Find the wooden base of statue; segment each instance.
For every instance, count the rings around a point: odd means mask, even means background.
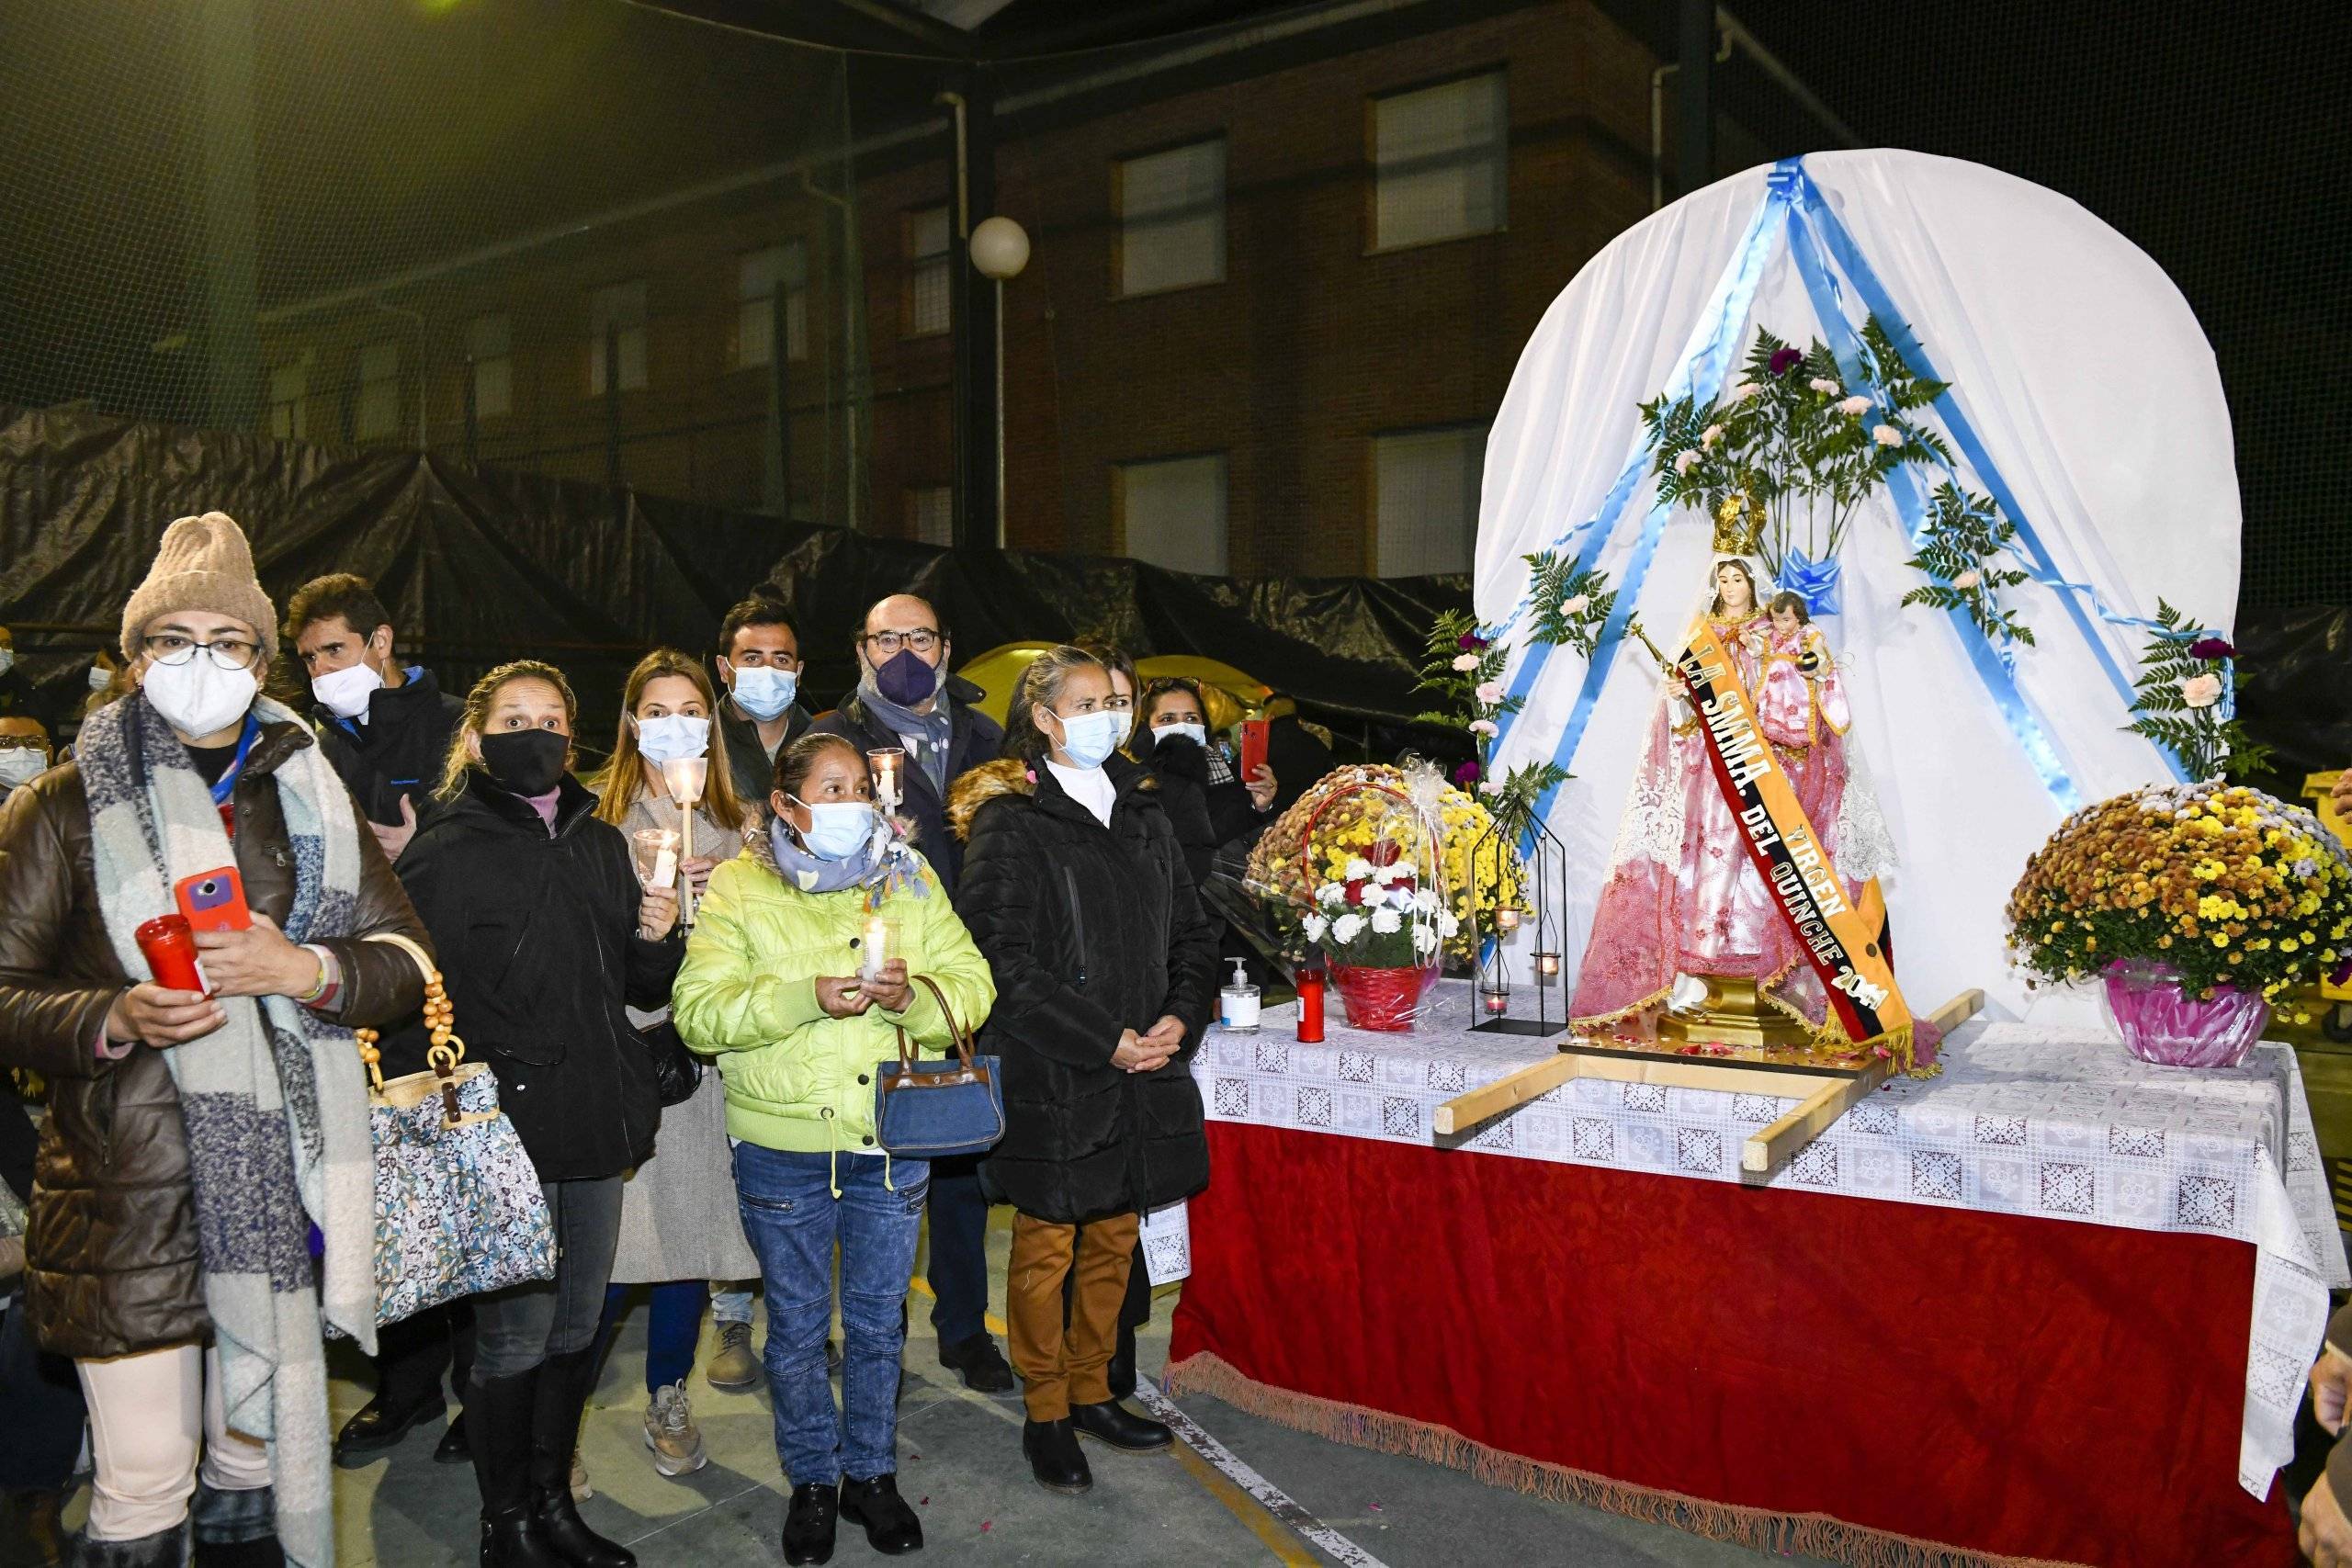
[[[1690,1044],[1715,1044],[1758,1049],[1800,1049],[1810,1043],[1813,1032],[1800,1021],[1766,1002],[1753,976],[1700,976],[1708,991],[1704,1002],[1686,1012],[1662,1011],[1657,1021],[1656,1032],[1659,1041]]]
[[[1537,1063],[1440,1105],[1432,1116],[1433,1131],[1443,1137],[1463,1134],[1498,1115],[1538,1098],[1558,1085],[1581,1077],[1802,1099],[1791,1112],[1747,1137],[1742,1149],[1742,1170],[1766,1178],[1891,1076],[1891,1063],[1874,1055],[1840,1062],[1808,1063],[1690,1055],[1685,1050],[1598,1044],[1580,1039],[1561,1045],[1557,1057]],[[1983,1009],[1984,992],[1971,988],[1927,1016],[1944,1036]]]

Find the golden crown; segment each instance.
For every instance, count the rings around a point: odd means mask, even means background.
[[[1736,491],[1725,496],[1715,511],[1713,549],[1717,556],[1749,556],[1758,553],[1763,518],[1755,509],[1746,491]]]

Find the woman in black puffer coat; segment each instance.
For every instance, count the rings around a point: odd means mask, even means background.
[[[1008,1133],[989,1158],[986,1175],[1016,1208],[1008,1300],[1012,1359],[1026,1385],[1025,1450],[1040,1484],[1063,1492],[1085,1491],[1091,1480],[1076,1439],[1081,1434],[1130,1452],[1167,1447],[1169,1429],[1129,1414],[1112,1398],[1106,1381],[1141,1211],[1193,1195],[1209,1179],[1202,1103],[1188,1066],[1214,1004],[1216,940],[1148,772],[1114,752],[1128,716],[1113,708],[1111,679],[1093,656],[1063,647],[1040,657],[1024,674],[1008,720],[1010,758],[963,776],[952,790],[951,820],[968,840],[956,906],[992,969],[999,994],[981,1044],[1002,1056]],[[1076,1277],[1065,1335],[1063,1282]]]

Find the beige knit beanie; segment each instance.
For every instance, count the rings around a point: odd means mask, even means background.
[[[253,625],[265,657],[274,659],[277,649],[277,616],[271,601],[258,582],[249,545],[238,524],[225,513],[215,512],[176,520],[166,529],[149,574],[129,600],[122,620],[121,650],[127,660],[136,660],[142,650],[142,628],[155,617],[175,611],[203,610],[242,620]]]

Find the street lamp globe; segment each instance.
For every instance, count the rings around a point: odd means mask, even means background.
[[[1030,240],[1019,223],[1004,216],[992,216],[973,228],[969,240],[969,253],[974,265],[987,277],[1000,282],[1019,275],[1030,257]]]

